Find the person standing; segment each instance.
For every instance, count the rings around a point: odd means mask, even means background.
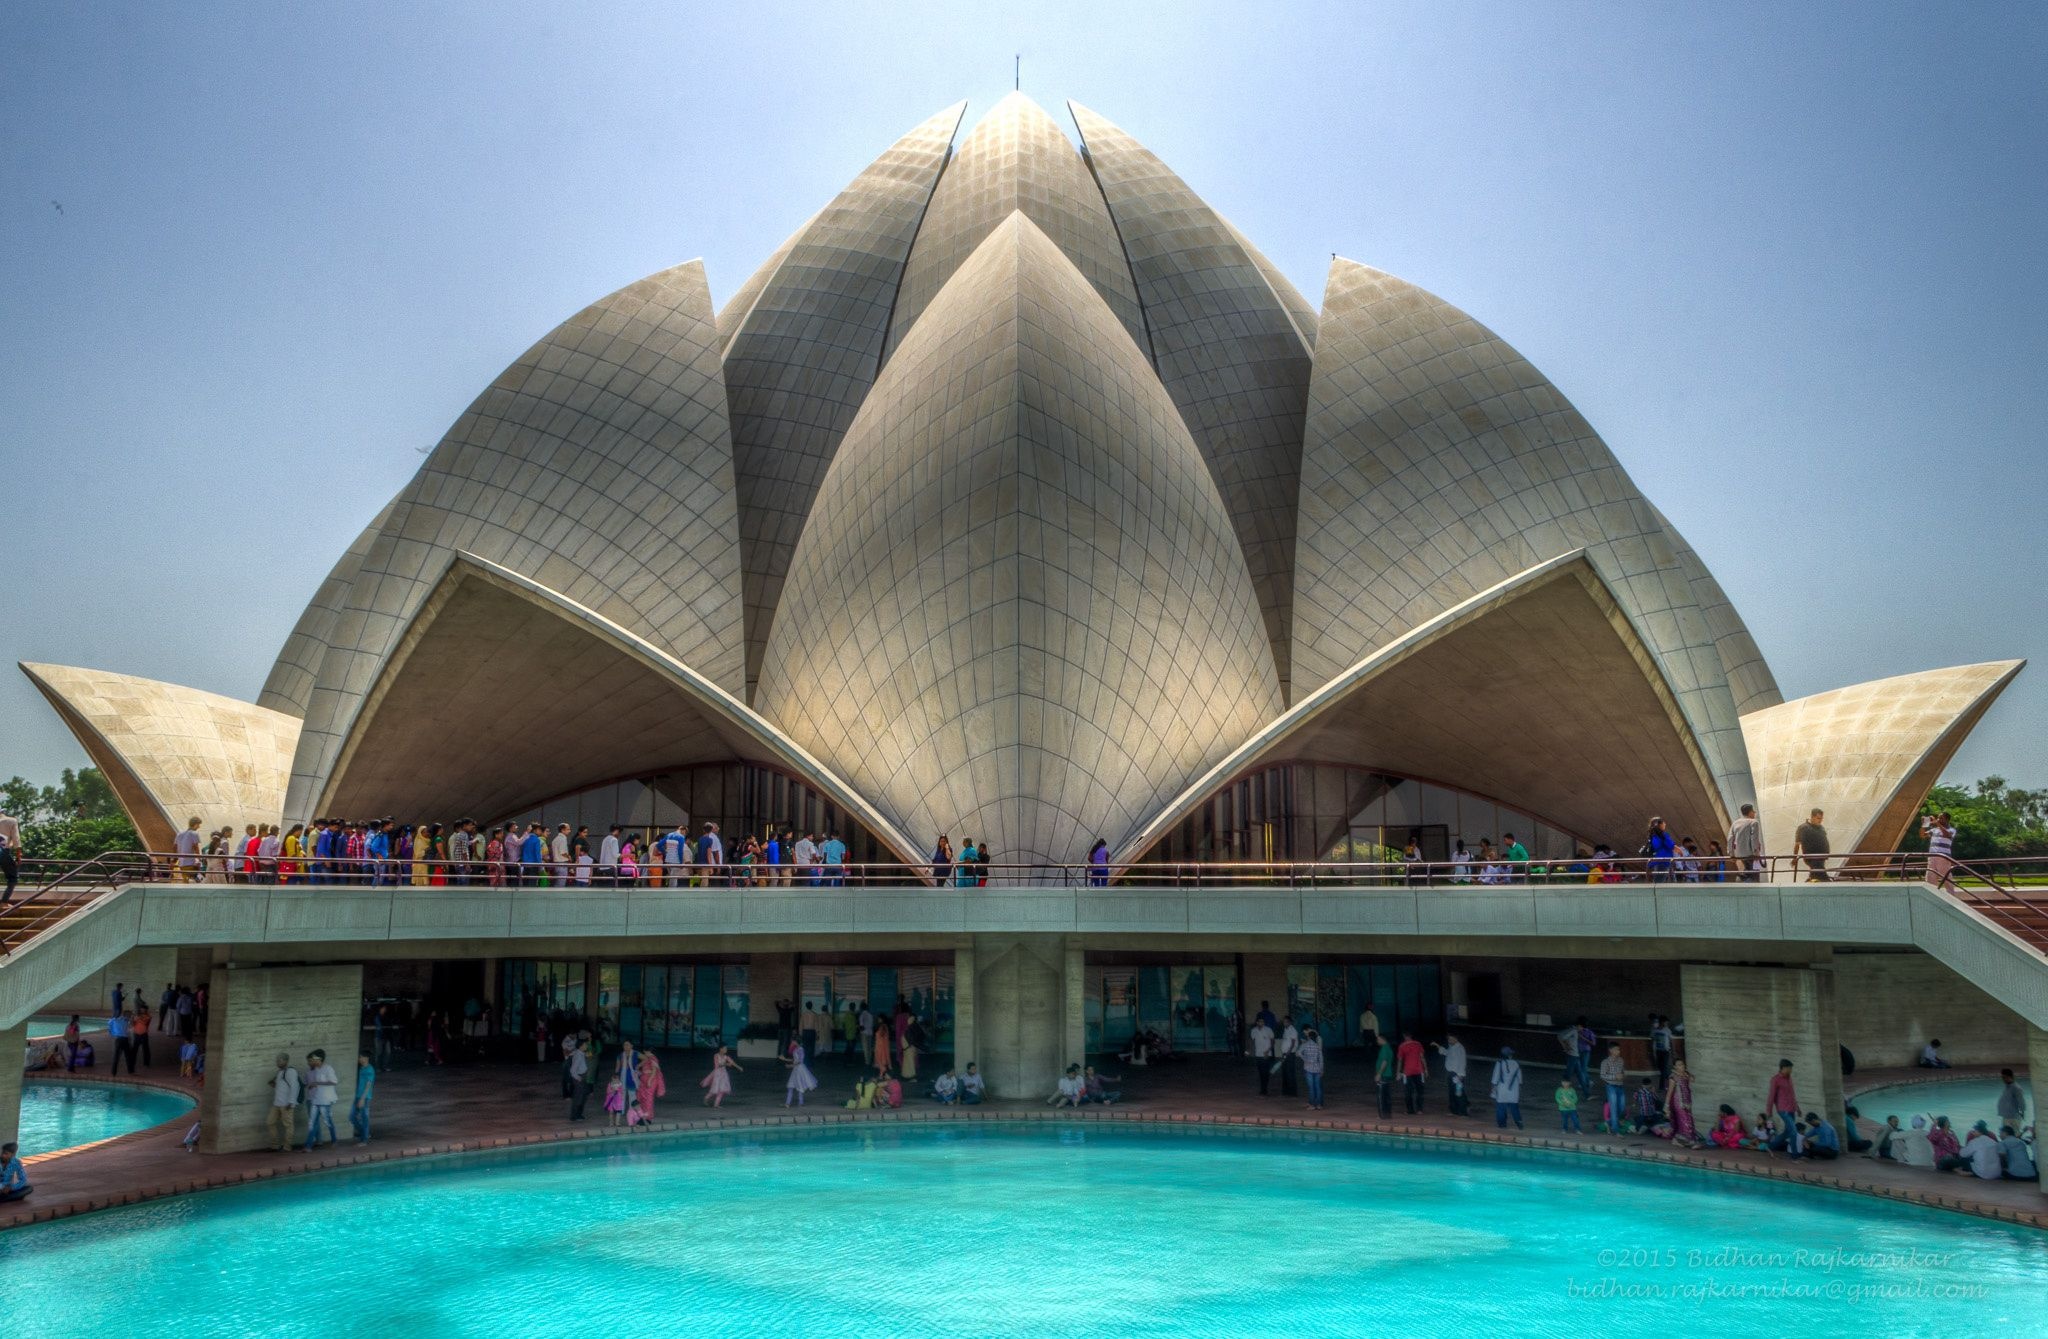
[[[1583,1133],[1579,1112],[1580,1096],[1578,1089],[1566,1078],[1562,1077],[1554,1094],[1554,1102],[1560,1117],[1560,1132]]]
[[[1505,1128],[1511,1118],[1517,1130],[1524,1129],[1520,1105],[1523,1077],[1522,1070],[1512,1047],[1503,1047],[1492,1071],[1490,1083],[1490,1097],[1494,1103],[1497,1128]]]
[[[707,822],[699,841],[698,864],[704,867],[705,885],[712,887],[723,886],[725,855],[722,839],[719,834],[719,825],[715,822]]]
[[[940,833],[930,858],[930,873],[933,886],[943,888],[949,885],[953,863],[953,854],[948,834]]]
[[[1427,1066],[1425,1049],[1411,1031],[1404,1031],[1402,1041],[1397,1051],[1397,1062],[1403,1085],[1406,1114],[1421,1114],[1424,1109],[1424,1090]]]
[[[1619,1043],[1611,1043],[1606,1057],[1602,1059],[1598,1072],[1606,1094],[1606,1127],[1608,1132],[1617,1136],[1622,1134],[1628,1096],[1626,1086],[1627,1070]]]
[[[798,1021],[798,1034],[806,1056],[817,1054],[819,1026],[819,1017],[812,1001],[806,999]]]
[[[745,1072],[731,1056],[728,1047],[721,1045],[714,1054],[711,1072],[699,1083],[705,1090],[704,1105],[722,1109],[722,1101],[732,1092],[733,1086],[729,1072]]]
[[[1783,1147],[1792,1159],[1797,1160],[1802,1154],[1799,1126],[1800,1111],[1792,1076],[1793,1062],[1787,1058],[1780,1059],[1777,1073],[1770,1080],[1767,1091],[1766,1111],[1776,1114],[1781,1126],[1779,1131],[1770,1141],[1768,1146],[1773,1152]]]
[[[1926,878],[1938,887],[1946,887],[1949,882],[1949,875],[1954,865],[1953,850],[1956,830],[1948,812],[1944,810],[1932,817],[1922,816],[1920,824],[1921,833],[1927,845],[1928,857]]]
[[[590,1058],[584,1048],[580,1037],[573,1035],[565,1039],[567,1088],[570,1104],[568,1119],[573,1122],[586,1120],[585,1109],[591,1089]]]
[[[1468,1068],[1468,1054],[1461,1040],[1454,1035],[1447,1035],[1444,1044],[1432,1044],[1444,1057],[1448,1093],[1447,1108],[1451,1115],[1469,1116],[1469,1104],[1465,1085]]]
[[[281,1052],[276,1055],[276,1069],[272,1079],[271,1100],[266,1119],[266,1133],[275,1139],[274,1152],[286,1153],[295,1142],[296,1113],[302,1090],[299,1072],[291,1066],[289,1055]]]
[[[641,1124],[652,1122],[655,1116],[655,1103],[657,1099],[666,1095],[665,1074],[653,1048],[649,1047],[638,1051],[638,1077],[636,1092]]]
[[[1580,1087],[1583,1093],[1587,1086],[1585,1059],[1581,1048],[1578,1022],[1574,1022],[1558,1032],[1557,1036],[1564,1058],[1564,1078]]]
[[[1369,1003],[1359,1016],[1359,1037],[1362,1045],[1373,1046],[1380,1032],[1380,1023],[1375,1010]]]
[[[141,991],[137,990],[137,1007],[128,1018],[128,1031],[142,1063],[153,1066],[150,1044],[151,1018],[147,1005],[141,1001]],[[131,1058],[131,1074],[135,1068]]]
[[[1376,1037],[1377,1049],[1374,1072],[1377,1094],[1378,1111],[1381,1119],[1390,1119],[1392,1112],[1392,1094],[1397,1072],[1397,1062],[1395,1052],[1387,1037],[1383,1034]]]
[[[157,1018],[157,1029],[168,1033],[175,1025],[175,1009],[178,992],[176,983],[168,983],[160,997]]]
[[[1701,1147],[1701,1143],[1692,1112],[1692,1080],[1689,1069],[1684,1061],[1676,1061],[1664,1093],[1664,1114],[1672,1129],[1672,1140],[1677,1146],[1691,1148]]]
[[[793,848],[793,860],[795,868],[811,886],[817,886],[818,878],[816,867],[819,859],[819,848],[812,833],[806,832],[803,836],[795,841]]]
[[[1830,851],[1829,840],[1824,824],[1824,811],[1816,807],[1810,811],[1809,820],[1795,828],[1794,855],[1805,857],[1808,868],[1808,882],[1829,881],[1830,877],[1827,868],[1827,857]]]
[[[1305,1077],[1309,1100],[1308,1109],[1321,1111],[1324,1107],[1324,1096],[1323,1085],[1325,1069],[1325,1052],[1318,1030],[1310,1026],[1305,1032],[1298,1053]]]
[[[917,1078],[917,1065],[919,1057],[927,1046],[927,1034],[920,1017],[913,1014],[904,1030],[901,1052],[900,1076],[907,1081]]]
[[[1295,1073],[1300,1043],[1300,1034],[1293,1019],[1289,1017],[1283,1020],[1281,1029],[1275,1043],[1275,1055],[1281,1078],[1281,1096],[1293,1097],[1298,1095]]]
[[[1745,803],[1740,808],[1740,815],[1728,831],[1728,855],[1733,863],[1737,878],[1746,882],[1757,882],[1765,860],[1761,824],[1753,804]]]
[[[196,816],[188,819],[188,827],[174,836],[174,848],[178,856],[175,867],[175,879],[180,882],[195,882],[199,879],[200,856],[203,845],[203,838],[199,830],[202,820]],[[4,836],[5,815],[0,815],[0,836]],[[11,896],[12,886],[10,881],[9,892]]]
[[[349,1115],[357,1146],[367,1146],[371,1138],[371,1104],[377,1071],[369,1054],[360,1054],[353,1098]]]
[[[304,1084],[309,1111],[308,1134],[305,1149],[310,1151],[318,1145],[323,1123],[327,1134],[326,1143],[330,1146],[336,1142],[336,1133],[331,1111],[338,1094],[338,1074],[328,1062],[324,1050],[314,1050],[308,1056]]]
[[[1672,1069],[1675,1037],[1669,1018],[1661,1015],[1652,1015],[1650,1034],[1653,1058],[1658,1074],[1658,1086],[1660,1091],[1668,1086]]]
[[[875,1063],[873,1042],[875,1033],[875,1017],[865,1000],[860,1007],[857,1018],[863,1067],[870,1067]]]
[[[1248,1041],[1251,1055],[1253,1059],[1258,1091],[1262,1097],[1270,1095],[1270,1079],[1273,1060],[1275,1035],[1263,1013],[1250,1029]]]
[[[1646,868],[1651,883],[1669,880],[1672,873],[1672,863],[1676,848],[1676,842],[1662,817],[1651,817],[1648,834],[1642,848],[1642,853],[1647,859]]]
[[[612,824],[600,842],[597,858],[597,876],[601,887],[619,887],[622,825]]]
[[[1500,856],[1507,865],[1509,881],[1521,883],[1528,881],[1529,875],[1530,854],[1526,847],[1518,841],[1512,832],[1503,832],[1504,848]]]
[[[799,1107],[804,1106],[807,1093],[818,1088],[818,1082],[807,1064],[808,1051],[801,1042],[792,1042],[784,1062],[789,1071],[786,1082],[785,1108],[793,1104]]]
[[[107,1030],[114,1043],[112,1074],[119,1075],[122,1059],[126,1058],[131,1076],[136,1072],[136,1047],[131,1033],[132,1021],[126,1014],[117,1012],[109,1017]]]
[[[1996,1105],[1996,1114],[2002,1125],[2010,1124],[2015,1130],[2023,1127],[2027,1107],[2027,1096],[2017,1083],[2014,1071],[2008,1068],[2000,1071],[2001,1088]]]
[[[1109,862],[1109,849],[1106,841],[1098,836],[1088,855],[1089,883],[1091,887],[1104,888],[1108,886]]]

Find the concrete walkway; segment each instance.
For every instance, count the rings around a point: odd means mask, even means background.
[[[816,1067],[822,1086],[806,1109],[783,1108],[783,1067],[773,1060],[750,1060],[722,1110],[701,1107],[697,1081],[706,1069],[704,1053],[664,1053],[669,1095],[657,1108],[656,1131],[843,1122],[1014,1119],[1233,1124],[1372,1133],[1551,1149],[1804,1183],[2048,1229],[2048,1199],[2034,1183],[1984,1181],[1853,1156],[1826,1165],[1743,1151],[1676,1149],[1658,1138],[1561,1135],[1547,1095],[1555,1080],[1541,1070],[1530,1071],[1525,1132],[1499,1131],[1484,1096],[1474,1096],[1472,1119],[1445,1115],[1443,1079],[1436,1075],[1428,1094],[1429,1110],[1413,1117],[1401,1113],[1381,1122],[1363,1056],[1343,1051],[1334,1055],[1324,1112],[1309,1111],[1303,1097],[1260,1096],[1248,1060],[1204,1055],[1124,1073],[1125,1100],[1111,1107],[1055,1112],[1041,1101],[996,1101],[972,1109],[951,1109],[917,1098],[898,1111],[850,1112],[840,1108],[856,1070],[841,1057],[824,1057]],[[607,1126],[599,1092],[592,1095],[585,1124],[570,1124],[555,1065],[484,1062],[427,1070],[414,1054],[403,1054],[378,1080],[374,1143],[367,1149],[352,1145],[343,1109],[336,1112],[342,1142],[311,1154],[258,1152],[213,1156],[183,1153],[179,1145],[189,1117],[80,1150],[40,1158],[31,1169],[36,1192],[26,1203],[0,1207],[0,1229],[169,1196],[289,1175],[403,1158],[454,1154],[574,1139],[638,1137]],[[1926,1071],[1858,1072],[1850,1093],[1901,1077],[1926,1077]],[[198,1093],[175,1077],[175,1065],[129,1080]],[[1996,1070],[1953,1070],[1947,1076],[1970,1077]],[[1483,1064],[1472,1071],[1483,1089]]]

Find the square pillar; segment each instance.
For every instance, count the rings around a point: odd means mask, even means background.
[[[239,1152],[267,1147],[265,1124],[271,1101],[276,1054],[285,1053],[303,1076],[308,1052],[323,1049],[340,1078],[340,1095],[344,1100],[353,1090],[356,1058],[361,1045],[362,969],[359,964],[303,967],[217,967],[212,974],[206,1040],[206,1072],[200,1107],[202,1153]],[[345,1129],[346,1106],[336,1113],[338,1125]],[[295,1135],[305,1137],[302,1121]]]
[[[953,1000],[954,1014],[952,1055],[956,1070],[963,1074],[968,1063],[979,1061],[976,1027],[976,950],[971,941],[955,947]]]
[[[10,1028],[0,1029],[0,1073],[0,1143],[13,1142],[18,1139],[20,1124],[20,1110],[23,1088],[27,1028],[26,1019]],[[48,1151],[29,1149],[21,1151],[26,1154]]]
[[[991,1096],[1009,1100],[1043,1098],[1052,1092],[1065,1065],[1078,1058],[1067,1054],[1067,946],[1061,935],[979,935],[974,942],[974,1030],[978,1062]]]
[[[1793,1060],[1794,1087],[1803,1107],[1840,1121],[1843,1099],[1832,971],[1804,967],[1766,967],[1683,964],[1680,982],[1685,1058],[1694,1080],[1694,1119],[1704,1128],[1714,1123],[1720,1103],[1730,1104],[1746,1121],[1764,1108],[1768,1086],[1781,1058]]]
[[[1065,1059],[1060,1068],[1071,1063],[1087,1064],[1085,1014],[1085,953],[1078,939],[1070,939],[1065,947],[1063,973],[1064,1040],[1063,1050]]]
[[[1288,957],[1283,954],[1247,954],[1242,955],[1242,986],[1239,996],[1239,1006],[1243,1014],[1247,1033],[1264,1000],[1277,1018],[1287,1014],[1287,977]]]

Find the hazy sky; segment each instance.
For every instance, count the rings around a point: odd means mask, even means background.
[[[0,523],[7,570],[0,643],[4,657],[112,668],[249,698],[331,563],[473,397],[532,341],[592,299],[685,258],[704,258],[717,300],[904,129],[963,96],[971,123],[1006,90],[1021,51],[1024,89],[1063,121],[1069,96],[1123,125],[1250,235],[1317,304],[1333,251],[1397,273],[1467,309],[1513,343],[1571,397],[1723,581],[1791,697],[1887,674],[1995,658],[2035,657],[1949,771],[2048,785],[2044,514],[2048,454],[2048,5],[1119,5],[662,4],[631,16],[555,4],[280,6],[22,3],[0,7]],[[84,755],[22,677],[0,674],[0,772],[47,780]]]

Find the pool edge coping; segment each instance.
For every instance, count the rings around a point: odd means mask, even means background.
[[[126,1133],[21,1158],[24,1167],[46,1165],[56,1160],[93,1150],[98,1150],[160,1132],[186,1118],[198,1109],[201,1099],[196,1088],[153,1077],[148,1079],[132,1076],[124,1080],[114,1076],[83,1076],[69,1072],[33,1072],[24,1074],[24,1089],[32,1083],[51,1083],[75,1086],[97,1086],[121,1089],[143,1088],[175,1095],[191,1101],[191,1108],[167,1119]],[[0,1223],[0,1231],[19,1223]]]

